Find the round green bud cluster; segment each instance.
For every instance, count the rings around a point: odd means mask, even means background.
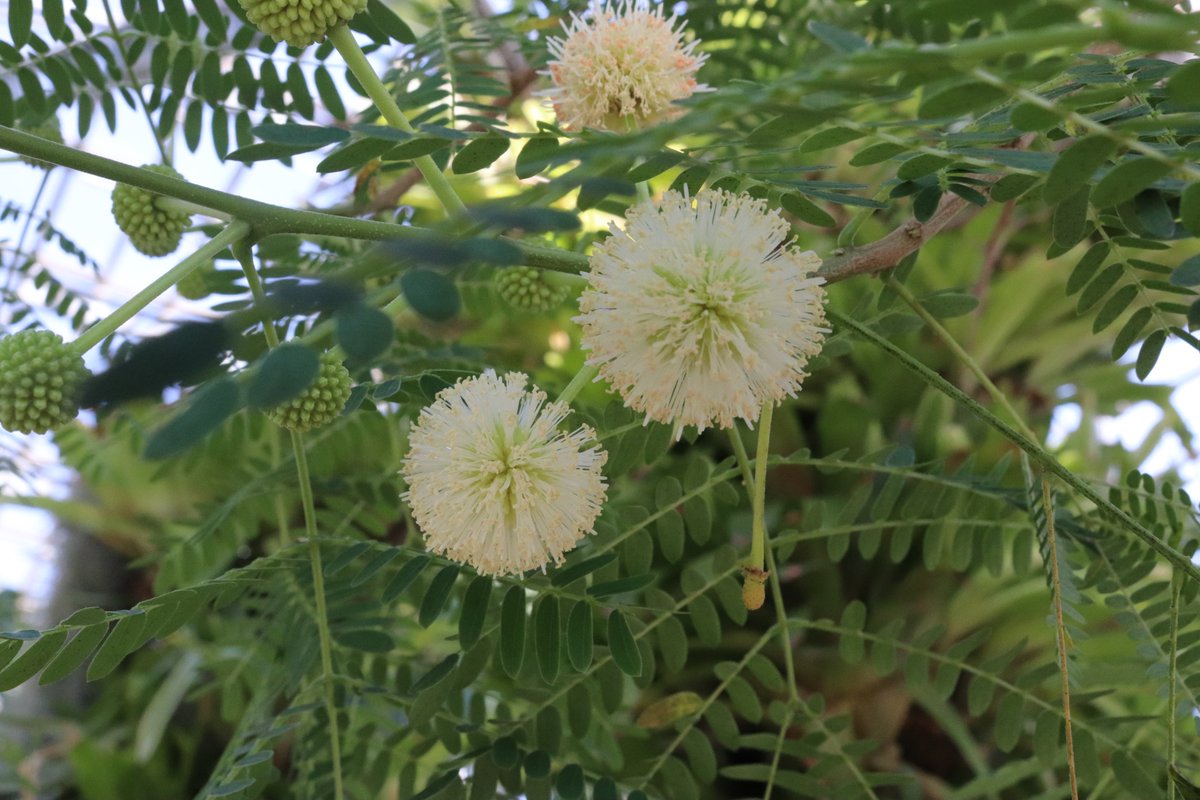
[[[11,432],[30,433],[44,433],[73,420],[78,411],[78,394],[83,382],[89,374],[81,355],[73,353],[58,334],[44,330],[28,330],[0,339],[0,426]]]
[[[367,0],[238,0],[248,19],[264,33],[297,48],[303,48],[323,40],[330,30],[348,21],[366,8]]]
[[[304,432],[326,425],[340,415],[350,395],[352,386],[350,374],[336,354],[328,352],[321,356],[319,372],[314,383],[302,393],[290,401],[267,411],[268,417],[283,428],[299,432]]]
[[[495,279],[497,291],[504,300],[516,309],[529,312],[544,312],[557,306],[565,300],[567,295],[566,289],[550,283],[542,271],[528,267],[512,267],[499,270]]]
[[[177,282],[175,287],[180,296],[190,300],[202,300],[211,293],[208,283],[208,275],[216,272],[211,264],[202,266],[190,272],[183,278]]]
[[[118,183],[112,192],[112,212],[119,228],[128,236],[137,250],[148,256],[162,256],[172,253],[178,248],[184,230],[191,222],[190,215],[182,211],[162,209],[155,204],[157,195],[140,188]],[[167,165],[147,165],[142,168],[156,173],[182,179],[182,175]]]
[[[23,131],[58,144],[63,144],[64,140],[59,121],[57,117],[53,116],[39,123],[22,128]],[[19,155],[20,160],[34,167],[48,170],[54,167],[54,164],[24,155]]]

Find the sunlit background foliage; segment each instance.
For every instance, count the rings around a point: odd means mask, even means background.
[[[6,440],[6,501],[53,509],[79,537],[104,543],[105,611],[82,589],[54,621],[32,626],[7,599],[1,606],[0,685],[6,702],[36,697],[33,716],[1,712],[0,792],[23,797],[333,797],[330,728],[338,727],[347,798],[1039,798],[1084,797],[1200,797],[1197,727],[1196,507],[1174,474],[1141,474],[1144,455],[1100,442],[1096,421],[1141,400],[1161,408],[1164,432],[1192,441],[1166,386],[1143,383],[1170,339],[1195,364],[1200,322],[1200,61],[1192,61],[1200,19],[1173,3],[1048,0],[690,0],[675,6],[709,58],[699,77],[715,90],[692,97],[678,120],[631,135],[560,131],[541,97],[547,38],[571,8],[557,4],[372,2],[351,24],[419,131],[405,136],[382,126],[330,44],[294,51],[260,34],[225,0],[12,0],[0,50],[0,124],[27,129],[61,116],[69,144],[102,127],[151,125],[164,154],[206,150],[227,161],[311,164],[328,182],[322,210],[432,230],[387,244],[305,233],[271,236],[258,249],[280,336],[320,350],[336,341],[348,352],[356,389],[342,418],[307,437],[333,649],[336,720],[321,701],[317,619],[294,459],[280,432],[253,404],[225,402],[231,380],[253,385],[268,353],[243,276],[228,250],[190,286],[192,320],[225,321],[215,350],[199,326],[176,328],[171,344],[186,369],[165,377],[119,332],[101,350],[147,398],[123,403],[120,387],[102,390],[95,411],[53,436],[72,483],[68,501],[41,496],[21,439]],[[566,299],[543,313],[519,311],[498,297],[494,276],[523,259],[499,234],[582,254],[633,201],[639,180],[652,189],[719,187],[763,197],[790,217],[799,244],[827,259],[833,330],[800,395],[775,413],[766,514],[777,583],[760,611],[743,608],[739,573],[751,524],[745,486],[724,431],[671,439],[669,427],[643,422],[595,383],[574,404],[608,450],[609,499],[595,530],[559,568],[496,580],[424,552],[398,474],[412,420],[442,387],[485,368],[525,371],[553,397],[581,367],[575,304],[583,280],[557,274]],[[30,228],[5,242],[5,326],[12,332],[39,318],[79,332],[98,320],[86,287],[67,287],[36,253],[60,251],[103,276],[108,265],[47,223],[31,197],[4,196],[3,216]],[[430,154],[476,213],[468,230],[450,228],[411,164]],[[1047,454],[1021,428],[1043,443],[1057,408],[1079,406],[1083,420]],[[163,404],[157,390],[183,379],[182,398]]]

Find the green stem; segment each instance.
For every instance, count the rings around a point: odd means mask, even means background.
[[[146,170],[49,141],[9,127],[0,126],[0,148],[79,171],[140,188],[153,193],[188,201],[207,208],[222,210],[237,219],[252,225],[259,240],[273,234],[286,233],[314,236],[328,236],[369,241],[386,241],[424,237],[430,235],[427,229],[372,220],[362,220],[314,211],[291,209],[235,195]],[[563,272],[578,273],[589,269],[586,255],[515,241],[511,242],[525,253],[525,265]]]
[[[158,209],[177,211],[189,214],[198,214],[229,221],[232,217],[227,212],[176,198],[160,196],[155,198],[154,204]]]
[[[87,330],[70,344],[71,351],[81,356],[116,330],[169,288],[198,268],[208,263],[225,248],[250,234],[250,225],[241,221],[235,221],[225,228],[204,245],[152,282],[110,314]]]
[[[1056,635],[1060,676],[1068,772],[1072,800],[1078,800],[1079,796],[1075,762],[1073,730],[1071,718],[1068,642],[1063,611],[1062,588],[1052,492],[1049,480],[1043,475],[1039,478],[1041,489],[1043,512],[1045,516],[1052,585]]]
[[[972,374],[997,405],[1004,409],[1014,425],[1029,439],[1034,440],[1038,438],[1028,426],[1010,403],[1007,397],[994,383],[978,363],[969,355],[946,329],[917,299],[904,284],[895,279],[894,275],[888,274],[887,285],[917,313],[931,330]]]
[[[292,430],[291,439],[296,462],[307,536],[316,610],[316,621],[318,629],[324,693],[324,703],[329,722],[330,747],[333,770],[335,800],[343,800],[344,796],[339,732],[332,661],[332,644],[327,612],[322,560],[316,525],[315,505],[302,434]]]
[[[765,542],[766,536],[764,519],[765,513],[765,499],[768,464],[770,436],[774,404],[772,400],[764,403],[759,421],[755,460],[755,476],[752,500],[752,510],[753,516],[751,549],[748,565],[761,570],[765,563]]]
[[[1167,759],[1169,767],[1174,765],[1176,757],[1176,730],[1178,707],[1177,687],[1178,679],[1178,636],[1181,594],[1183,582],[1177,573],[1172,574],[1172,593],[1169,614],[1171,622],[1170,633],[1170,648],[1168,664],[1168,720]],[[1167,800],[1175,800],[1176,796],[1175,779],[1168,773],[1167,780]]]
[[[593,380],[598,375],[598,369],[592,365],[585,364],[576,374],[559,395],[556,402],[567,404],[569,405],[585,386]]]
[[[401,131],[412,134],[416,132],[388,89],[382,82],[372,67],[350,29],[343,24],[329,33],[328,38],[346,62],[350,70],[388,123]],[[414,158],[413,162],[442,204],[449,216],[461,216],[465,211],[465,207],[446,177],[429,155]]]
[[[647,203],[651,202],[651,196],[648,181],[639,181],[636,184],[637,199],[641,202]]]
[[[827,314],[830,320],[855,332],[890,354],[923,381],[973,413],[1026,453],[1048,472],[1055,475],[1138,539],[1194,580],[1200,581],[1200,569],[1185,556],[1157,537],[1129,514],[1112,503],[1064,466],[1039,444],[1014,428],[896,345],[860,323],[829,308]]]
[[[332,644],[328,621],[322,562],[317,530],[314,497],[302,434],[291,430],[291,443],[296,463],[299,488],[301,495],[313,582],[316,624],[318,628],[325,707],[329,722],[329,732],[336,800],[340,800],[344,797],[338,720],[334,691],[334,675],[332,665]],[[253,297],[260,308],[264,306],[265,295],[260,278],[255,267],[250,243],[243,239],[235,244],[232,249],[243,270]],[[277,347],[280,342],[271,319],[264,319],[264,337],[271,348]]]

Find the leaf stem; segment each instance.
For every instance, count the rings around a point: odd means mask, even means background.
[[[1056,535],[1053,499],[1049,480],[1043,474],[1039,479],[1041,488],[1043,512],[1045,517],[1051,574],[1054,611],[1064,720],[1067,761],[1072,800],[1079,799],[1074,749],[1073,731],[1071,717],[1070,688],[1068,654],[1068,639],[1065,627],[1063,607],[1059,552]]]
[[[260,239],[272,234],[291,233],[312,236],[329,236],[368,241],[388,241],[429,236],[428,229],[373,220],[356,219],[322,212],[288,208],[243,197],[147,170],[53,142],[6,126],[0,126],[0,148],[96,176],[138,187],[153,193],[188,201],[207,208],[222,211],[253,226],[255,235]],[[522,250],[525,265],[562,272],[578,273],[588,269],[587,255],[508,239]]]
[[[1014,428],[901,348],[864,325],[832,309],[828,309],[827,314],[831,321],[855,332],[890,354],[923,381],[973,413],[1026,453],[1048,472],[1055,475],[1104,513],[1119,522],[1122,527],[1191,578],[1200,582],[1200,569],[1181,553],[1157,537],[1126,512],[1106,499],[1062,464],[1039,444]]]
[[[164,273],[111,313],[81,334],[70,346],[72,352],[82,355],[116,330],[169,288],[198,268],[209,262],[225,248],[247,236],[252,228],[246,222],[234,221],[206,243],[171,269]]]
[[[399,130],[412,134],[417,133],[388,89],[381,81],[349,28],[341,24],[329,33],[328,38],[346,62],[350,70],[388,123]],[[465,211],[465,206],[441,170],[428,154],[412,160],[440,201],[449,216],[461,216]]]
[[[1181,595],[1183,582],[1178,572],[1173,572],[1171,589],[1172,593],[1169,613],[1170,617],[1170,648],[1168,664],[1168,710],[1167,751],[1168,770],[1167,783],[1167,800],[1176,800],[1176,782],[1170,772],[1170,768],[1175,764],[1176,752],[1176,730],[1178,710],[1177,685],[1178,681],[1178,639]]]
[[[765,566],[765,499],[770,437],[774,403],[768,400],[764,404],[760,415],[755,458],[755,480],[753,485],[752,506],[753,516],[751,550],[748,565],[761,570]]]
[[[301,496],[312,577],[315,607],[315,619],[318,630],[325,707],[328,720],[331,755],[333,768],[335,800],[342,800],[344,796],[339,733],[332,662],[332,645],[328,619],[322,560],[316,522],[314,497],[302,433],[290,431],[292,448],[296,464],[299,489]],[[253,297],[260,308],[264,306],[265,295],[260,278],[255,267],[250,244],[242,239],[234,245],[233,252],[242,267]],[[272,319],[263,319],[264,335],[271,349],[280,344]]]

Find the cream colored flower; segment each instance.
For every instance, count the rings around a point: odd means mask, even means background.
[[[624,231],[612,225],[612,236],[596,246],[590,259],[589,285],[580,300],[583,347],[591,352],[588,361],[621,394],[626,405],[661,423],[672,424],[678,439],[685,425],[731,427],[736,417],[753,424],[765,402],[776,402],[799,391],[808,360],[819,352],[825,333],[823,279],[815,274],[821,262],[815,254],[787,247],[789,224],[763,201],[718,190],[704,190],[694,198],[668,190],[658,208],[645,202],[630,209]]]
[[[509,372],[501,379],[490,369],[479,376],[461,380],[439,393],[433,404],[423,409],[410,435],[411,449],[401,469],[410,489],[401,497],[408,502],[429,550],[472,565],[482,575],[507,575],[558,563],[583,535],[591,532],[607,493],[601,470],[607,456],[595,441],[594,430],[584,425],[567,434],[557,429],[571,409],[562,403],[546,403],[546,394],[535,388],[526,392],[527,375]]]
[[[693,52],[697,42],[684,43],[682,25],[674,14],[664,19],[661,5],[649,10],[644,3],[625,0],[619,4],[593,3],[588,19],[573,14],[569,23],[562,23],[567,38],[550,38],[547,45],[555,59],[549,62],[549,74],[556,88],[545,93],[552,101],[560,124],[567,129],[587,127],[625,132],[630,121],[642,127],[676,116],[680,110],[671,104],[709,87],[697,84],[694,75],[707,57]]]

